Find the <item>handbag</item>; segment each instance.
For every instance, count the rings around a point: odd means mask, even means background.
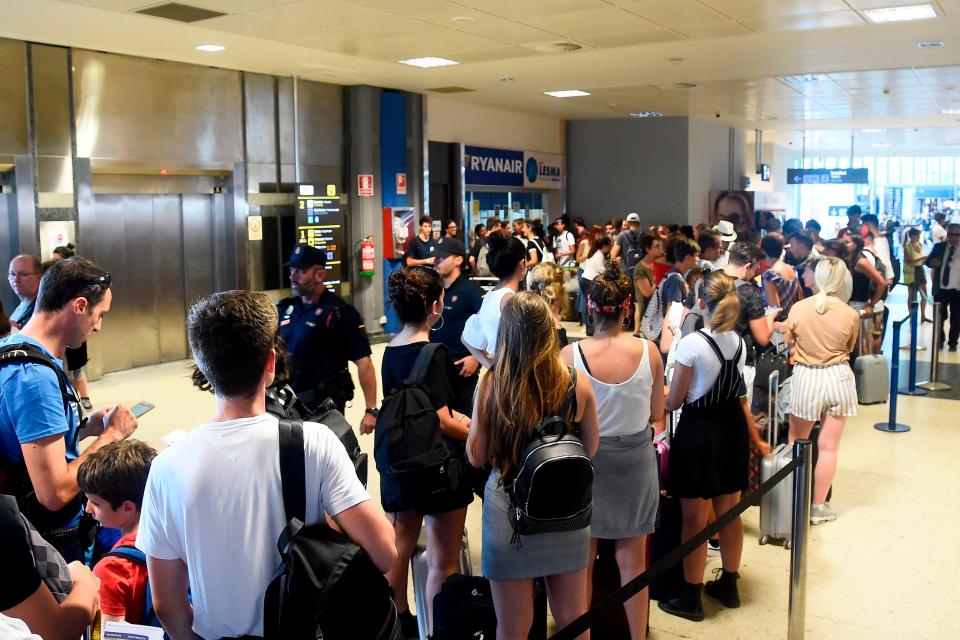
[[[769,379],[772,372],[779,371],[779,379],[782,383],[791,376],[792,370],[785,342],[780,341],[776,344],[771,343],[765,350],[758,352],[755,365],[756,372],[754,386],[759,389],[769,391]]]

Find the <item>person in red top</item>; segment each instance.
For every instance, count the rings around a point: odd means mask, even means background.
[[[78,483],[87,498],[87,511],[104,526],[119,529],[122,536],[113,548],[124,546],[135,546],[144,491],[151,463],[158,453],[147,444],[136,440],[126,440],[107,445],[89,456],[78,470]],[[137,624],[142,622],[145,612],[148,577],[146,567],[125,558],[106,556],[95,565],[93,572],[100,580],[101,624],[111,621],[124,621]]]

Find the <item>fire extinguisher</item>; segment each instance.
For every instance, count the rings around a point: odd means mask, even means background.
[[[360,256],[361,264],[360,273],[362,276],[371,277],[375,275],[375,248],[374,241],[372,236],[367,236],[360,244]]]

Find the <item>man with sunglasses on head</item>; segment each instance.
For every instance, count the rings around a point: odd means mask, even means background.
[[[934,300],[940,303],[941,325],[936,348],[943,349],[947,343],[951,352],[957,351],[960,334],[960,224],[952,223],[947,226],[946,240],[935,244],[927,260],[927,265],[932,268],[933,294]],[[948,317],[950,328],[947,337],[945,334]]]
[[[0,341],[0,458],[3,480],[2,492],[16,496],[22,511],[45,539],[60,551],[66,561],[82,560],[86,543],[80,525],[84,501],[77,483],[77,470],[90,454],[105,445],[128,438],[137,428],[137,420],[127,408],[119,405],[95,411],[83,422],[78,398],[62,368],[66,347],[79,347],[92,333],[100,330],[102,319],[111,306],[110,275],[91,261],[81,258],[70,258],[51,265],[41,279],[34,313],[18,334]],[[86,437],[96,437],[94,441],[81,455],[78,444]]]
[[[306,245],[297,245],[285,266],[289,268],[293,296],[279,301],[280,332],[288,351],[290,384],[300,399],[309,407],[315,408],[327,398],[331,398],[341,413],[354,396],[354,384],[348,368],[348,360],[356,364],[366,409],[360,427],[361,434],[372,433],[377,415],[377,377],[371,357],[371,350],[363,319],[355,308],[326,288],[324,284],[326,255],[323,250]]]

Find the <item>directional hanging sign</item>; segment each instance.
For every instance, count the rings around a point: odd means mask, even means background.
[[[848,168],[844,169],[787,169],[787,183],[793,185],[836,184],[869,184],[868,169],[862,168]]]

